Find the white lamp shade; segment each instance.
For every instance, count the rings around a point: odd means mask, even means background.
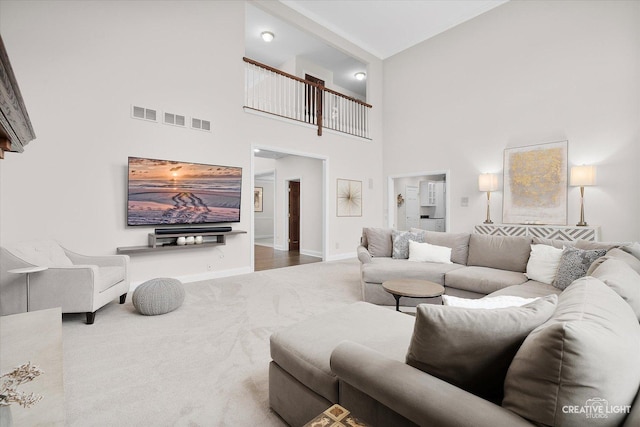
[[[495,174],[489,173],[479,175],[478,183],[479,191],[487,192],[488,191],[494,191],[498,190],[498,176]]]
[[[596,184],[596,166],[584,166],[572,166],[570,173],[570,186],[592,186]]]

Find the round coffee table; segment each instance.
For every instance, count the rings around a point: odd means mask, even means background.
[[[396,311],[399,311],[399,302],[401,297],[420,298],[434,298],[443,295],[445,290],[442,285],[427,280],[411,279],[396,279],[383,282],[382,287],[388,292],[393,295],[396,301]]]

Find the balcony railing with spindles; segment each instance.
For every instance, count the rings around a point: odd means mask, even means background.
[[[327,88],[321,85],[292,75],[245,57],[245,108],[251,109],[298,121],[307,123],[317,126],[317,132],[320,137],[324,128],[364,138],[369,139],[369,110],[373,107],[362,101]]]

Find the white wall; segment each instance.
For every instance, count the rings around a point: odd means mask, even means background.
[[[126,228],[126,156],[135,156],[240,166],[244,168],[241,222],[233,225],[234,229],[247,230],[248,234],[230,237],[225,247],[182,250],[131,256],[132,281],[161,276],[213,275],[250,270],[253,204],[251,158],[254,143],[319,154],[331,160],[328,173],[330,181],[347,174],[364,181],[370,179],[376,184],[365,194],[369,201],[364,216],[347,224],[333,215],[328,220],[329,259],[353,255],[363,226],[381,224],[382,174],[377,165],[381,165],[381,62],[290,10],[281,10],[287,19],[297,19],[309,30],[329,38],[331,43],[370,61],[368,81],[370,102],[376,107],[371,116],[373,142],[330,134],[317,138],[314,129],[243,112],[244,86],[244,2],[230,1],[201,2],[179,1],[80,2],[2,1],[0,5],[0,28],[37,136],[23,154],[9,154],[0,164],[0,240],[4,246],[24,239],[51,238],[76,251],[91,254],[112,254],[118,246],[144,245],[150,228]],[[212,120],[212,132],[204,132],[130,119],[131,103]],[[335,187],[328,187],[327,200],[334,205]]]
[[[469,231],[484,220],[486,195],[477,190],[477,175],[486,172],[502,172],[504,148],[565,140],[569,140],[569,164],[597,164],[599,186],[586,188],[586,221],[601,226],[603,240],[640,240],[640,83],[640,1],[512,1],[384,61],[384,174],[393,175],[426,170],[451,170],[451,231]],[[579,188],[570,188],[568,192],[568,224],[575,224],[579,218]],[[498,224],[501,220],[502,192],[492,193],[492,219]],[[469,208],[460,207],[460,198],[469,196]]]
[[[255,239],[262,238],[274,238],[275,202],[275,188],[273,176],[267,178],[262,178],[256,177],[255,182],[255,187],[262,187],[263,191],[263,208],[262,212],[254,211],[254,235]]]

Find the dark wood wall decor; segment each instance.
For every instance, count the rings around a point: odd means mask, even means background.
[[[0,37],[0,159],[4,158],[4,151],[19,152],[23,152],[26,145],[36,137],[33,129],[16,80],[1,35]]]

